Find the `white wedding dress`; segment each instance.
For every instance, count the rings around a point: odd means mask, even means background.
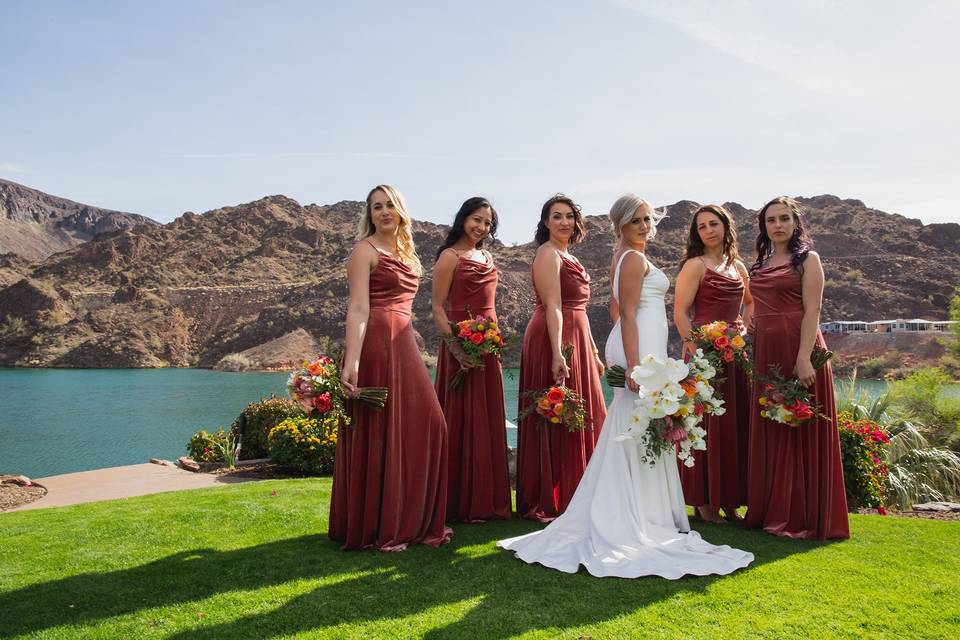
[[[631,578],[652,575],[674,580],[686,575],[727,574],[752,563],[753,554],[726,546],[711,545],[690,529],[674,451],[666,452],[652,465],[641,461],[641,448],[635,441],[615,441],[630,422],[636,394],[626,389],[615,389],[598,442],[580,483],[566,511],[542,530],[497,542],[497,546],[514,552],[519,559],[574,574],[582,564],[593,576]],[[651,264],[643,284],[637,317],[640,356],[651,353],[666,358],[668,329],[664,300],[669,284],[668,276]],[[619,320],[613,328],[606,344],[606,364],[627,367]],[[612,293],[618,299],[619,273],[626,253],[620,259],[615,270]]]

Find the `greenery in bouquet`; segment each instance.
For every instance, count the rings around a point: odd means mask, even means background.
[[[702,351],[704,357],[719,371],[723,371],[726,364],[735,363],[738,368],[749,376],[752,376],[752,357],[750,345],[740,331],[739,325],[728,323],[724,321],[715,321],[692,329],[690,333],[690,340],[696,347]],[[722,377],[717,377],[714,381],[715,385],[722,381]]]
[[[815,402],[812,391],[798,379],[794,377],[788,379],[783,376],[778,365],[770,367],[768,376],[759,377],[762,391],[758,400],[761,407],[761,417],[790,426],[800,426],[815,416],[821,414]],[[820,370],[835,354],[821,347],[815,347],[811,355],[811,362],[815,370]]]
[[[722,399],[716,395],[710,382],[716,375],[716,370],[699,348],[688,362],[667,358],[663,359],[651,354],[644,357],[639,365],[631,370],[630,377],[639,387],[630,426],[615,440],[636,443],[644,449],[642,459],[652,465],[667,451],[675,448],[677,457],[687,468],[695,465],[694,451],[706,449],[706,430],[700,426],[704,415],[722,415],[725,411]]]
[[[502,356],[504,342],[497,323],[492,317],[479,315],[456,323],[450,323],[452,334],[445,339],[460,346],[466,357],[465,366],[458,370],[448,383],[448,389],[455,390],[461,388],[464,382],[466,375],[470,368],[483,368],[486,355],[492,355],[498,358]]]

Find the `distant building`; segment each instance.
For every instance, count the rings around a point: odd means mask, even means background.
[[[950,331],[951,326],[958,324],[958,321],[941,320],[933,321],[922,319],[894,319],[896,320],[860,321],[834,321],[821,323],[820,328],[823,333],[882,333],[905,332],[945,332]]]

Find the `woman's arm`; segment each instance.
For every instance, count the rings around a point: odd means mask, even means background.
[[[621,333],[624,351],[626,357],[627,385],[630,390],[637,391],[637,386],[629,376],[629,372],[640,363],[641,357],[647,354],[639,354],[639,334],[636,320],[641,297],[643,282],[649,268],[646,258],[641,253],[634,251],[629,251],[622,263],[618,285],[618,289]]]
[[[803,317],[801,326],[800,341],[794,373],[799,380],[809,387],[815,382],[815,370],[811,362],[811,356],[818,332],[824,284],[824,275],[821,262],[818,254],[811,251],[804,262],[801,279],[802,287]]]
[[[696,350],[690,339],[690,333],[692,326],[690,315],[690,311],[693,304],[706,268],[703,262],[697,259],[690,259],[685,262],[677,278],[675,286],[674,315],[674,323],[683,342],[683,355],[693,354]]]
[[[737,261],[736,266],[744,285],[742,322],[745,332],[746,328],[751,326],[755,307],[754,300],[750,291],[749,282],[750,280],[748,270],[742,262]]]
[[[537,252],[533,267],[534,284],[543,304],[545,311],[548,336],[552,354],[551,370],[554,380],[561,381],[569,376],[569,369],[561,351],[562,331],[563,318],[560,279],[560,272],[562,264],[562,258],[556,250],[546,246],[541,246]]]
[[[356,395],[359,366],[359,361],[369,316],[369,280],[371,272],[379,260],[376,250],[367,242],[357,242],[347,262],[347,273],[349,289],[349,297],[346,324],[345,349],[341,380],[350,395]]]
[[[465,354],[460,344],[455,340],[448,340],[453,334],[446,311],[446,307],[450,289],[459,258],[453,251],[448,249],[442,252],[437,261],[433,271],[432,292],[432,308],[435,324],[442,339],[446,340],[448,349],[462,366]]]

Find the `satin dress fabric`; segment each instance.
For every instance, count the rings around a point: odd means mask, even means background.
[[[594,354],[586,306],[590,296],[590,277],[581,263],[573,258],[561,255],[560,283],[561,293],[562,328],[561,343],[573,345],[573,352],[567,363],[571,374],[563,384],[583,396],[589,424],[586,429],[570,432],[563,426],[544,426],[534,412],[522,420],[518,425],[517,473],[517,513],[524,518],[547,522],[564,512],[579,483],[600,434],[606,413],[598,366]],[[521,360],[519,390],[522,404],[525,392],[536,392],[556,384],[551,372],[552,356],[545,311],[539,292],[536,292],[536,306],[525,332]]]
[[[411,318],[412,303],[419,286],[419,277],[406,263],[378,250],[379,259],[369,279],[369,317],[359,362],[358,387],[388,387],[388,400],[382,410],[359,401],[348,401],[352,425],[340,427],[336,447],[329,524],[329,538],[341,542],[344,550],[367,549],[399,551],[418,543],[436,547],[451,540],[452,531],[445,523],[447,500],[447,429],[431,380],[416,343]]]
[[[459,363],[450,353],[445,341],[440,341],[436,381],[436,392],[448,426],[447,521],[478,522],[509,519],[511,515],[511,497],[507,459],[507,448],[502,369],[500,361],[496,356],[486,355],[482,368],[469,368],[461,388],[453,390],[448,389],[448,382],[461,368]],[[495,295],[498,283],[498,272],[489,255],[484,263],[460,257],[455,269],[448,296],[447,318],[454,323],[477,316],[490,317],[496,322]]]
[[[725,413],[720,416],[705,415],[703,425],[707,432],[706,451],[694,451],[694,467],[680,466],[680,475],[686,504],[693,506],[737,507],[746,503],[747,448],[749,432],[749,404],[751,390],[748,377],[731,361],[720,374],[726,379],[717,386],[724,400]],[[707,268],[699,286],[693,305],[693,327],[723,320],[732,325],[741,319],[740,314],[744,291],[744,284],[740,277],[733,278]]]
[[[748,463],[746,525],[775,535],[816,540],[849,538],[849,530],[840,445],[836,417],[832,370],[829,362],[817,371],[813,394],[821,414],[798,426],[789,426],[761,417],[758,401],[761,381],[755,379],[751,405]],[[755,270],[750,285],[755,304],[754,325],[754,370],[757,377],[768,375],[772,367],[777,366],[784,377],[792,375],[799,348],[803,307],[801,277],[789,263]],[[817,330],[816,345],[825,347],[823,335]]]

